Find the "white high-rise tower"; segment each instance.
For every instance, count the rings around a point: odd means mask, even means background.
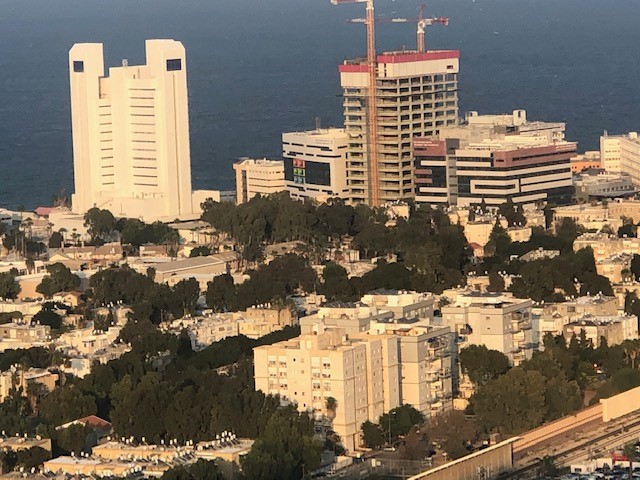
[[[74,161],[75,191],[72,200],[74,213],[82,214],[92,207],[108,209],[116,216],[140,217],[146,220],[165,219],[188,216],[193,213],[191,182],[188,110],[185,48],[178,40],[146,40],[146,65],[130,66],[124,60],[122,67],[109,68],[109,76],[104,76],[103,45],[98,43],[75,44],[69,52],[69,63]]]

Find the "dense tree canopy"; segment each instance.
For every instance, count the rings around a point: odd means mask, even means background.
[[[483,345],[471,345],[460,350],[459,357],[460,365],[463,373],[469,376],[472,382],[477,386],[483,385],[488,382],[507,372],[509,368],[509,362],[507,357],[499,351],[489,349]]]
[[[18,283],[14,274],[10,272],[4,272],[0,274],[0,299],[12,300],[17,298],[20,292],[20,287]]]
[[[77,290],[80,286],[81,282],[79,277],[71,272],[70,269],[61,263],[55,263],[47,266],[48,275],[44,277],[41,283],[36,287],[36,291],[44,295],[45,297],[50,298],[55,294],[61,292],[65,292]]]

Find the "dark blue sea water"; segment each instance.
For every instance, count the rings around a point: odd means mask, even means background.
[[[232,163],[238,156],[279,156],[281,131],[312,128],[318,115],[326,126],[340,124],[342,111],[337,66],[343,59],[364,53],[364,26],[345,24],[346,18],[363,16],[362,4],[335,7],[325,0],[0,0],[0,206],[48,204],[53,193],[72,190],[72,157],[68,90],[67,51],[76,42],[104,42],[108,65],[117,65],[123,57],[131,63],[143,62],[145,38],[176,38],[186,45],[188,63],[193,183],[195,188],[233,188]],[[596,148],[602,129],[620,133],[640,128],[640,53],[640,12],[638,0],[434,0],[428,2],[428,14],[451,16],[450,27],[433,27],[427,34],[428,48],[458,48],[462,51],[460,93],[461,109],[495,114],[525,107],[533,119],[567,121],[569,139],[580,141],[580,150]],[[413,48],[415,41],[414,25],[381,25],[378,29],[378,49]],[[377,11],[379,15],[413,17],[421,0],[377,0]]]

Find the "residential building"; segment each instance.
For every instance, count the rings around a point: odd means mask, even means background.
[[[608,207],[608,204],[584,204],[564,206],[555,208],[553,214],[553,223],[556,228],[562,223],[565,218],[572,220],[578,225],[583,227],[588,230],[601,230],[606,227],[608,227],[615,231],[622,226],[623,222],[621,216],[615,214],[613,210]]]
[[[571,171],[575,174],[579,173],[593,169],[600,169],[604,167],[602,167],[601,156],[600,151],[587,151],[583,154],[579,154],[571,158]]]
[[[511,115],[491,115],[481,116],[474,112],[468,113],[465,124],[441,129],[437,139],[414,138],[413,155],[415,167],[416,202],[438,205],[448,204],[461,206],[480,205],[483,201],[489,206],[498,206],[510,199],[516,204],[532,206],[540,202],[568,203],[573,194],[570,160],[576,153],[576,143],[564,141],[565,124],[561,123],[528,122],[525,110],[517,110]]]
[[[72,351],[76,355],[92,355],[107,348],[109,346],[115,343],[123,327],[116,326],[111,327],[105,332],[95,331],[92,326],[88,328],[78,328],[59,336],[56,340],[57,348],[67,350],[71,353]]]
[[[13,366],[8,370],[0,373],[0,404],[13,391],[21,391],[24,397],[37,391],[34,387],[45,393],[51,392],[55,389],[59,376],[45,369],[30,368],[26,369],[22,367]]]
[[[43,342],[50,339],[50,327],[48,326],[36,324],[11,322],[13,323],[9,323],[0,325],[0,341],[34,342]]]
[[[339,67],[344,103],[345,132],[349,137],[349,146],[347,160],[347,185],[350,202],[372,204],[375,197],[379,204],[400,199],[409,199],[414,197],[412,154],[412,138],[417,137],[434,137],[444,127],[458,124],[458,90],[459,50],[441,50],[422,53],[411,51],[388,52],[378,56],[375,92],[376,118],[370,120],[367,99],[370,89],[367,59],[347,60]],[[373,121],[377,126],[377,138],[374,145],[369,145],[368,133]]]
[[[443,325],[450,327],[458,336],[458,350],[470,345],[484,345],[488,348],[499,351],[507,356],[512,365],[518,365],[532,356],[534,346],[533,341],[531,318],[532,301],[514,298],[511,294],[501,293],[488,293],[464,291],[458,293],[453,303],[442,307]]]
[[[394,290],[380,289],[371,292],[365,295],[361,298],[361,302],[370,307],[374,307],[382,311],[388,311],[392,313],[394,321],[419,319],[433,319],[434,311],[435,297],[429,293],[421,293],[409,291],[402,291]]]
[[[257,195],[266,196],[282,191],[286,189],[285,181],[284,162],[279,160],[256,159],[242,158],[238,162],[234,163],[233,167],[236,173],[236,202],[238,205],[247,202]]]
[[[438,327],[430,325],[429,320],[401,320],[390,322],[376,322],[372,324],[371,332],[379,335],[383,334],[392,335],[397,338],[400,363],[400,381],[401,403],[410,405],[422,412],[427,417],[445,413],[453,409],[453,393],[452,372],[455,366],[456,354],[454,340],[449,327]]]
[[[349,336],[344,330],[336,329],[324,331],[321,327],[317,334],[305,334],[291,340],[254,348],[255,387],[267,394],[279,395],[282,401],[295,403],[300,411],[309,411],[332,418],[332,429],[341,437],[342,443],[347,450],[352,451],[360,446],[360,426],[367,420],[376,421],[383,413],[400,406],[400,369],[396,337],[392,335],[365,335]],[[338,402],[334,413],[327,410],[327,400],[330,396]]]
[[[538,249],[530,251],[520,256],[519,260],[525,262],[536,261],[534,260],[551,259],[560,256],[561,252],[558,250],[546,250],[542,247],[539,247]]]
[[[577,237],[573,244],[573,250],[576,252],[584,248],[591,247],[596,264],[614,255],[627,254],[629,255],[640,254],[640,238],[630,237],[619,238],[615,235],[611,235],[603,233],[586,233]]]
[[[344,330],[347,334],[352,335],[368,331],[372,322],[392,319],[394,315],[392,312],[384,308],[380,309],[378,307],[366,305],[362,303],[342,302],[333,302],[322,305],[316,312],[300,318],[301,334],[312,334],[322,329],[339,329]]]
[[[636,191],[631,176],[624,174],[613,174],[600,172],[596,173],[591,172],[581,174],[574,180],[576,200],[582,202],[586,202],[596,200],[629,197],[634,195]]]
[[[206,289],[206,284],[216,276],[236,271],[239,265],[239,258],[237,252],[227,252],[206,256],[201,256],[176,260],[168,259],[160,263],[135,263],[130,266],[135,269],[140,271],[140,273],[146,273],[148,268],[153,268],[155,272],[154,280],[158,283],[167,283],[172,286],[184,279],[195,278],[200,281],[202,289]]]
[[[82,214],[94,206],[109,210],[116,216],[140,217],[146,219],[172,219],[193,216],[190,158],[188,104],[185,49],[180,42],[168,39],[146,40],[146,65],[131,66],[123,59],[122,66],[109,68],[108,77],[104,72],[103,45],[96,43],[75,44],[69,52],[69,66],[73,139],[75,192],[72,197],[73,213]]]
[[[254,306],[247,309],[243,312],[238,312],[236,315],[238,319],[239,330],[239,334],[255,339],[282,329],[287,326],[293,326],[297,324],[297,318],[291,314],[291,310],[287,307],[277,307],[267,303],[262,305]]]
[[[543,349],[543,341],[546,334],[551,334],[555,336],[563,333],[564,326],[571,322],[586,316],[603,317],[612,317],[618,315],[618,298],[605,296],[601,294],[583,296],[566,302],[547,304],[537,308],[532,318],[534,342],[541,349]]]
[[[598,274],[607,277],[611,283],[618,283],[632,279],[631,278],[631,264],[633,255],[626,253],[617,253],[596,262],[596,270]]]
[[[617,345],[626,340],[633,340],[638,339],[638,318],[634,315],[608,316],[596,316],[586,315],[578,319],[567,324],[563,328],[563,334],[568,344],[573,336],[580,338],[583,331],[586,338],[596,347],[601,344],[601,338],[606,339],[607,345]]]
[[[38,447],[43,449],[50,453],[52,452],[51,438],[29,437],[20,436],[16,437],[10,437],[2,435],[0,437],[0,450],[5,452],[9,451],[16,452],[23,450],[28,450],[32,448]]]
[[[346,176],[347,156],[347,150],[349,143],[349,138],[344,129],[333,128],[299,132],[283,133],[282,138],[286,188],[293,199],[305,199],[310,198],[325,202],[328,198],[347,198],[348,193]]]
[[[609,173],[621,173],[621,166],[620,140],[623,136],[615,135],[617,136],[610,136],[606,130],[600,138],[600,155],[602,167]]]

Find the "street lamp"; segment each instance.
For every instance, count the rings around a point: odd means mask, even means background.
[[[390,447],[392,442],[391,427],[391,417],[392,415],[396,415],[397,412],[393,411],[390,411],[388,414],[388,427],[389,441],[389,445]]]

